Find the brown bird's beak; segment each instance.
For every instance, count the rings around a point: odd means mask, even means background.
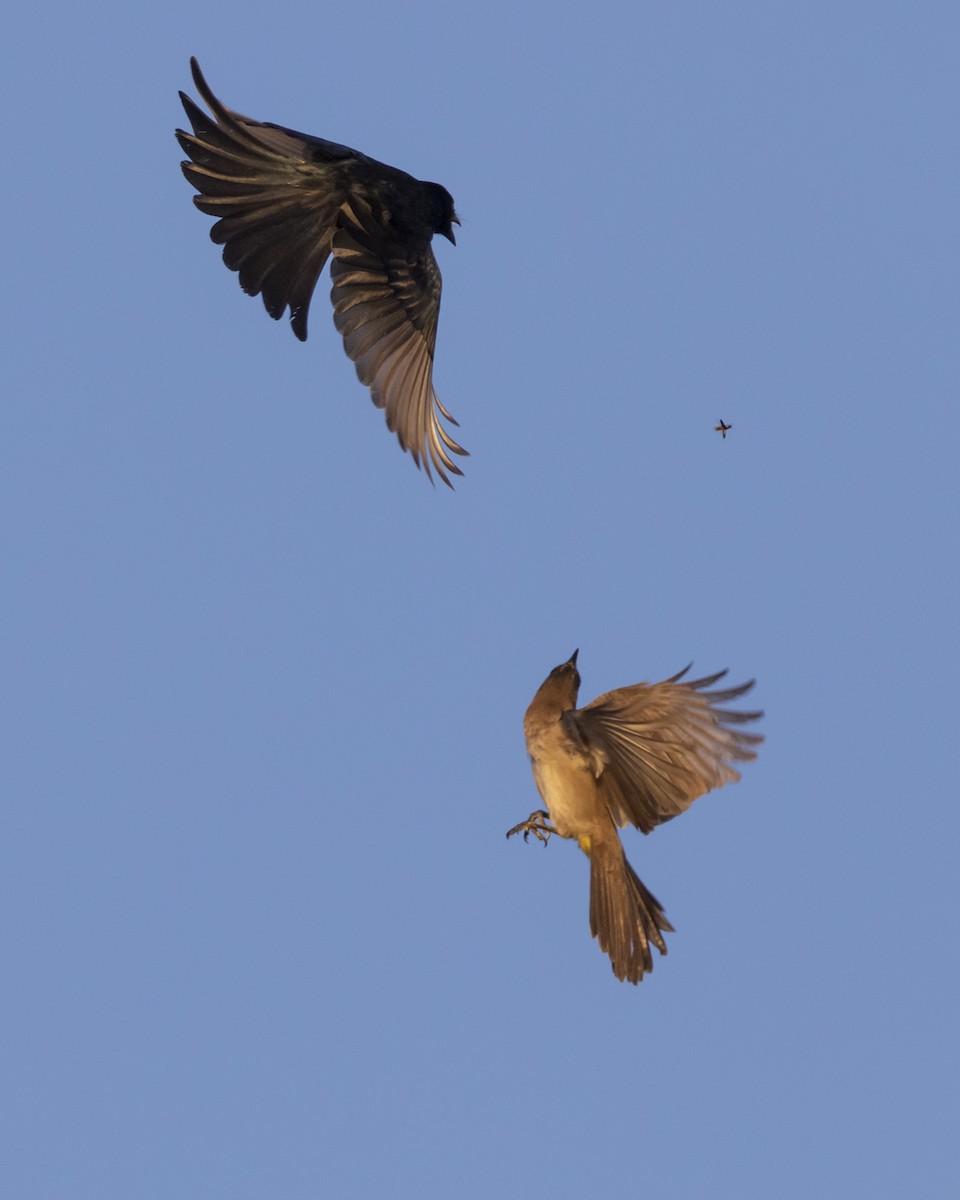
[[[567,661],[568,664],[576,666],[579,649],[575,649],[575,650],[571,656]]]

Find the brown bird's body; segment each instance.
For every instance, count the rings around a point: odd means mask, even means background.
[[[714,426],[715,431],[721,432],[723,440],[725,440],[727,432],[732,428],[732,424],[725,423],[721,417],[718,425]]]
[[[580,710],[576,706],[580,682],[575,653],[570,660],[554,669],[539,689],[524,717],[524,731],[537,788],[547,807],[509,831],[546,840],[551,833],[576,840],[591,861],[590,927],[619,979],[637,983],[652,967],[651,943],[664,955],[667,951],[662,934],[673,930],[657,900],[644,886],[626,860],[617,828],[631,823],[646,833],[687,809],[700,794],[740,778],[732,762],[751,760],[762,737],[734,728],[762,716],[760,712],[732,712],[715,706],[743,696],[754,684],[707,692],[726,672],[697,681],[680,682],[685,672],[655,685],[640,684],[606,693]]]
[[[268,313],[277,319],[289,308],[293,333],[306,341],[308,308],[321,272],[330,257],[334,319],[359,376],[405,450],[430,473],[431,465],[449,486],[448,472],[463,474],[449,455],[466,453],[443,428],[441,417],[456,424],[433,391],[432,372],[441,294],[441,274],[430,245],[435,232],[455,243],[452,224],[459,223],[450,194],[439,184],[422,181],[345,146],[273,124],[255,121],[227,109],[210,90],[195,59],[191,59],[194,81],[213,118],[181,92],[180,97],[194,132],[177,131],[178,141],[192,161],[181,164],[186,178],[200,193],[193,199],[200,211],[219,218],[211,230],[212,241],[223,245],[224,263],[238,273],[243,290],[252,295],[261,294]]]

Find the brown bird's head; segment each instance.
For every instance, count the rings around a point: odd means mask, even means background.
[[[452,223],[461,224],[455,211],[453,198],[447,190],[441,185],[431,182],[425,184],[431,220],[435,232],[443,235],[456,245],[456,241],[452,228]]]
[[[549,708],[564,712],[575,708],[581,680],[577,665],[578,650],[575,650],[568,660],[554,668],[540,687],[530,707],[536,707],[541,710]]]

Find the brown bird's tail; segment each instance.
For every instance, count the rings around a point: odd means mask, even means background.
[[[668,950],[660,931],[673,932],[673,928],[655,897],[647,890],[626,859],[618,835],[609,838],[582,840],[581,847],[587,853],[591,863],[590,906],[590,933],[598,939],[600,948],[609,955],[614,973],[618,979],[637,984],[652,967],[651,942],[663,956]]]

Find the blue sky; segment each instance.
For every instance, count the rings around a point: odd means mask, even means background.
[[[958,560],[957,7],[946,3],[456,5],[169,3],[153,7],[44,5],[6,18],[5,354],[0,479],[4,567],[2,912],[4,1194],[33,1200],[180,1197],[702,1197],[944,1196],[956,1187],[958,940],[956,717]],[[445,279],[434,381],[472,455],[455,493],[433,488],[399,450],[343,353],[320,281],[306,346],[239,290],[192,205],[173,134],[192,53],[229,106],[345,143],[450,188],[464,225],[436,250]],[[709,796],[651,837],[625,833],[627,854],[678,930],[640,988],[618,985],[588,931],[588,864],[570,844],[525,845],[502,835],[538,803],[522,740],[522,712],[547,671],[579,645],[584,698],[683,667],[757,677],[767,742],[740,784]]]

